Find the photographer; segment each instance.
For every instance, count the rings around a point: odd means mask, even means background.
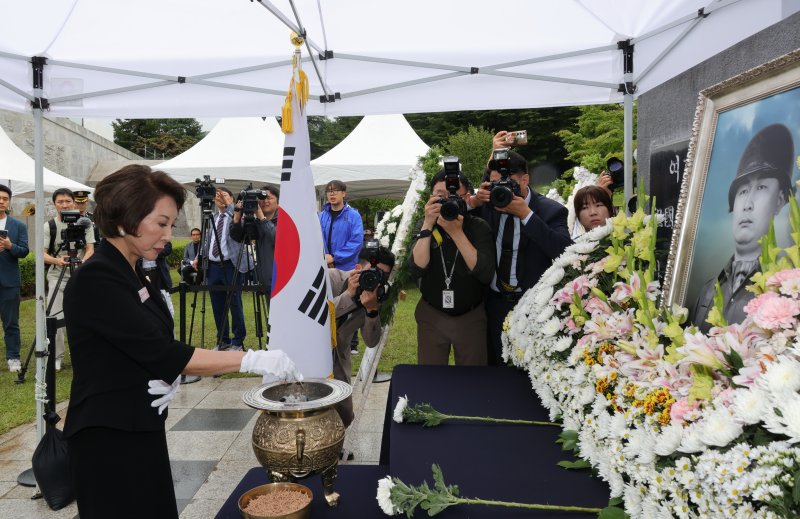
[[[257,206],[253,215],[256,241],[256,264],[258,280],[265,287],[268,305],[271,293],[278,205],[280,192],[277,187],[266,185],[259,192]],[[239,210],[234,212],[233,224],[230,230],[231,237],[237,241],[243,241],[245,236],[245,222],[242,217],[242,212]],[[237,202],[237,208],[241,208],[243,204]]]
[[[481,217],[490,225],[496,249],[496,270],[488,291],[487,306],[489,361],[491,365],[502,365],[502,346],[501,337],[504,319],[527,289],[536,284],[543,273],[571,242],[567,222],[568,211],[566,207],[535,192],[529,188],[528,162],[521,155],[506,148],[496,148],[488,165],[488,176],[470,202],[471,206],[481,208]],[[495,145],[502,141],[503,131],[495,137]]]
[[[335,379],[350,383],[352,371],[350,339],[360,331],[367,347],[371,348],[377,346],[381,336],[380,305],[388,290],[387,280],[395,263],[395,256],[386,248],[378,245],[377,240],[366,244],[359,255],[359,262],[354,269],[348,272],[333,268],[328,269],[331,285],[336,318],[337,346],[334,352],[333,374]],[[335,406],[346,428],[354,421],[352,397],[348,398]],[[372,290],[367,289],[374,285]]]
[[[94,228],[90,221],[88,226],[83,227],[83,245],[64,239],[66,231],[81,235],[81,231],[75,228],[76,223],[68,224],[64,222],[62,212],[74,210],[74,193],[65,187],[52,192],[52,200],[58,216],[45,223],[43,237],[44,243],[48,244],[43,253],[44,262],[48,267],[46,279],[48,288],[46,307],[52,303],[49,315],[61,318],[63,309],[63,291],[70,277],[69,265],[78,266],[80,262],[88,260],[94,252]],[[65,348],[64,343],[64,330],[61,326],[56,333],[56,370],[60,371]]]
[[[491,231],[487,223],[479,218],[465,213],[466,207],[461,208],[457,217],[450,219],[442,217],[444,202],[456,202],[451,197],[455,195],[462,198],[467,195],[467,179],[461,174],[456,172],[457,188],[453,194],[445,186],[456,187],[447,181],[444,169],[431,178],[432,195],[425,206],[424,218],[415,240],[409,260],[409,272],[419,282],[421,297],[415,311],[418,342],[418,360],[419,364],[447,365],[452,344],[456,365],[485,365],[487,360],[486,351],[486,317],[483,302],[486,285],[491,281],[495,263]]]

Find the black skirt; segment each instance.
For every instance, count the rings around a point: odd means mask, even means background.
[[[101,427],[90,427],[73,434],[68,440],[71,475],[75,491],[80,519],[123,518],[178,519],[178,514],[168,453],[165,432],[161,431],[132,432]]]

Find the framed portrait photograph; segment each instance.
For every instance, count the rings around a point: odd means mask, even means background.
[[[745,289],[752,274],[759,271],[760,240],[774,218],[778,246],[786,247],[790,239],[788,218],[790,197],[797,197],[796,181],[800,178],[797,161],[800,150],[800,49],[700,92],[676,215],[675,227],[666,270],[663,302],[668,305],[676,304],[689,308],[689,319],[703,331],[708,331],[707,312],[713,306],[714,286],[719,281],[725,300],[724,314],[730,324],[744,320],[744,307],[753,295]]]

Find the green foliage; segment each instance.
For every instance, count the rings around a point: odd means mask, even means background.
[[[575,470],[590,469],[591,465],[588,461],[582,459],[573,461],[564,460],[557,463],[557,465],[568,470]]]
[[[573,131],[567,127],[556,132],[563,141],[563,146],[567,153],[566,158],[585,167],[594,173],[605,169],[607,160],[613,156],[622,157],[624,148],[624,113],[622,105],[610,104],[608,105],[597,105],[583,106],[579,108],[580,115],[577,119],[577,129]],[[636,134],[636,105],[634,105],[633,127],[634,137]],[[632,164],[625,167],[633,167]]]
[[[200,122],[195,119],[184,118],[182,119],[118,119],[112,123],[115,143],[147,159],[169,159],[187,150],[199,141],[205,136]]]
[[[563,129],[577,130],[577,119],[580,114],[578,107],[557,107],[551,108],[512,110],[465,111],[416,114],[405,114],[406,119],[424,142],[430,146],[439,145],[446,148],[449,137],[463,131],[471,126],[484,128],[493,134],[502,130],[528,130],[528,144],[516,148],[533,166],[545,162],[552,163],[558,171],[565,171],[576,164],[568,157],[562,141],[556,133]],[[484,161],[488,158],[490,147],[481,150]]]
[[[629,517],[622,508],[615,506],[608,506],[600,511],[598,515],[598,519],[629,519]]]
[[[361,120],[362,116],[354,116],[330,118],[323,116],[308,116],[308,123],[309,135],[312,160],[322,155],[331,149],[344,139],[355,127]]]
[[[462,171],[474,186],[478,186],[487,163],[492,145],[493,133],[484,128],[470,125],[467,129],[449,136],[445,145],[446,154],[459,156]]]
[[[578,431],[572,430],[563,430],[559,435],[559,439],[555,442],[562,444],[562,450],[567,451],[577,451],[578,435]]]
[[[20,292],[22,297],[33,297],[35,294],[35,255],[31,253],[24,258],[19,260],[19,266],[21,281]]]
[[[388,211],[392,209],[396,206],[402,203],[403,200],[391,198],[363,198],[351,201],[348,200],[348,204],[359,212],[364,222],[364,228],[374,229],[375,223],[375,216],[378,211]]]

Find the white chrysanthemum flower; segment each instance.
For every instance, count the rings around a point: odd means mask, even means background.
[[[598,245],[598,241],[582,241],[577,243],[572,246],[572,250],[579,254],[587,254],[592,252],[596,249]]]
[[[565,336],[556,340],[553,346],[553,350],[559,352],[563,352],[572,346],[573,342],[572,337]]]
[[[555,307],[551,305],[548,305],[537,315],[535,320],[540,323],[547,321],[552,317],[555,311]]]
[[[681,443],[677,450],[684,453],[690,453],[701,452],[707,450],[707,445],[701,441],[697,430],[697,426],[692,425],[683,429],[684,431]]]
[[[390,241],[388,236],[384,236],[380,238],[380,244],[383,246],[388,248],[390,245]]]
[[[407,394],[403,396],[398,398],[398,402],[394,410],[393,415],[393,420],[397,423],[403,423],[403,414],[408,405],[408,401]]]
[[[560,321],[558,318],[552,318],[544,323],[542,327],[542,333],[546,336],[552,336],[556,334],[561,328]]]
[[[390,234],[395,234],[397,230],[397,224],[396,222],[392,222],[388,224],[387,228],[387,232]]]
[[[743,431],[740,423],[736,422],[728,409],[717,409],[706,415],[703,420],[699,425],[698,433],[700,441],[709,446],[724,447],[741,435]]]
[[[390,475],[379,480],[376,498],[380,507],[385,514],[390,516],[394,516],[396,512],[393,504],[391,500],[391,490],[395,485]]]
[[[536,293],[533,299],[533,303],[538,306],[548,305],[549,302],[553,295],[554,291],[552,286],[546,287],[542,286],[540,290]]]
[[[560,282],[563,278],[565,274],[564,268],[559,267],[551,267],[543,276],[542,282],[547,286],[553,286]]]
[[[398,217],[402,215],[403,211],[403,206],[399,205],[392,209],[391,213],[390,213],[392,217]]]
[[[747,389],[737,389],[732,396],[732,409],[736,418],[747,424],[755,424],[761,421],[764,408],[769,403],[764,392],[757,387]]]
[[[779,394],[786,392],[797,392],[800,388],[800,363],[795,360],[788,357],[781,357],[772,364],[759,380],[763,382],[771,393]]]
[[[766,428],[770,431],[779,434],[783,434],[789,437],[791,443],[795,443],[800,442],[800,395],[794,394],[785,394],[777,398],[773,399],[771,403],[764,412],[763,420]]]
[[[683,426],[676,424],[672,424],[662,429],[661,433],[658,436],[654,448],[655,453],[660,456],[667,456],[672,454],[677,450],[681,443],[683,434]]]

